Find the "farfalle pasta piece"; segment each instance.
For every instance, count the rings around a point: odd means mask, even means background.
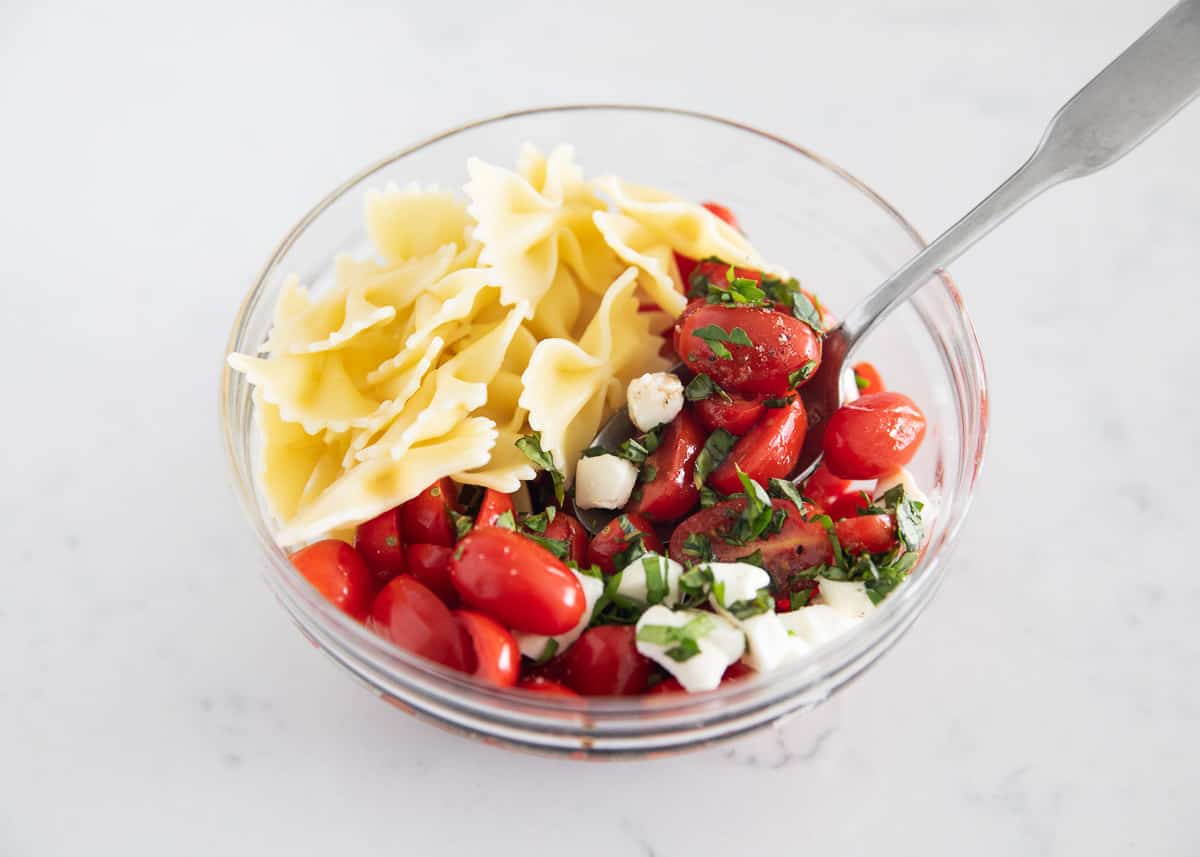
[[[482,243],[479,264],[496,269],[504,303],[511,305],[524,300],[535,307],[551,287],[560,263],[568,265],[584,283],[607,283],[618,264],[590,217],[604,205],[583,180],[581,170],[572,162],[573,150],[568,146],[559,146],[543,162],[535,152],[527,149],[523,157],[523,175],[472,158],[467,162],[470,179],[464,190],[471,201],[468,210],[477,223],[473,236]]]
[[[277,537],[283,545],[294,545],[320,536],[330,531],[368,520],[414,497],[435,481],[452,473],[480,468],[487,464],[498,435],[495,425],[485,418],[469,418],[460,422],[444,435],[425,439],[408,449],[402,461],[396,461],[388,456],[361,462],[346,470],[318,496],[285,522]]]
[[[283,420],[277,407],[264,401],[259,390],[254,393],[256,419],[262,441],[259,459],[259,481],[272,512],[279,520],[289,520],[306,501],[316,496],[335,480],[342,470],[341,463],[349,442],[349,435],[308,434],[300,424]]]
[[[663,243],[682,255],[694,259],[717,257],[728,263],[781,275],[785,272],[767,263],[740,232],[701,206],[659,189],[634,184],[613,176],[605,176],[595,180],[594,185],[611,198],[619,212],[632,218],[656,233]]]
[[[620,392],[615,402],[611,400],[612,383],[616,378],[622,386],[628,379],[644,372],[665,368],[667,361],[658,355],[660,341],[648,333],[649,322],[639,310],[636,298],[637,268],[629,268],[610,286],[597,312],[577,344],[565,339],[547,339],[538,344],[521,379],[524,389],[518,405],[529,412],[529,425],[541,434],[542,447],[551,454],[557,467],[570,477],[580,454],[594,435],[610,408],[620,403]]]
[[[367,190],[364,204],[367,233],[372,243],[383,258],[393,263],[426,255],[447,244],[456,244],[461,250],[469,244],[468,234],[473,225],[464,202],[454,194],[431,189],[423,190],[415,184],[402,189],[393,183],[381,190]]]
[[[594,213],[593,220],[603,237],[619,258],[646,273],[643,284],[648,296],[660,308],[674,317],[681,313],[687,302],[672,248],[665,243],[658,233],[631,217],[618,213],[598,211]]]

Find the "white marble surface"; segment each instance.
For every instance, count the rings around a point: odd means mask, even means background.
[[[929,855],[1194,854],[1200,849],[1200,700],[1195,523],[1200,193],[1200,107],[1192,109],[1112,171],[1047,196],[956,265],[990,361],[994,420],[989,463],[949,581],[924,619],[885,661],[821,712],[774,733],[671,761],[590,766],[520,756],[474,745],[404,718],[350,682],[297,636],[247,562],[252,544],[226,487],[216,428],[216,384],[224,340],[238,300],[269,249],[302,210],[366,161],[451,123],[512,107],[581,100],[636,100],[701,108],[761,125],[828,154],[881,190],[927,232],[936,232],[1001,179],[1026,154],[1052,110],[1166,8],[1164,3],[1075,0],[796,2],[736,2],[702,13],[699,3],[515,4],[230,4],[0,4],[0,316],[5,326],[0,520],[0,854],[468,854],[678,855],[764,853]],[[738,803],[734,815],[705,808],[707,796]]]

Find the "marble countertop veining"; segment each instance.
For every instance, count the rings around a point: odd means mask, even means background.
[[[987,468],[949,580],[930,610],[890,656],[826,706],[771,733],[656,763],[587,765],[523,756],[474,745],[404,717],[356,686],[302,641],[247,563],[252,540],[226,487],[216,428],[216,380],[227,329],[249,280],[283,231],[328,188],[382,153],[467,118],[520,106],[580,100],[627,100],[699,108],[760,125],[829,155],[885,194],[928,234],[937,232],[1002,179],[1028,152],[1054,108],[1167,8],[1163,1],[1103,5],[1086,0],[860,2],[616,3],[303,4],[7,3],[0,8],[0,319],[5,320],[0,525],[0,855],[72,854],[541,854],[564,842],[578,857],[763,853],[930,855],[1200,854],[1200,694],[1193,508],[1200,416],[1193,388],[1200,261],[1200,107],[1194,107],[1114,169],[1046,196],[955,265],[989,360],[994,421]],[[738,806],[719,815],[703,807],[716,794]]]

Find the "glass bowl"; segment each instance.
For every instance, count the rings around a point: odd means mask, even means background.
[[[817,706],[887,651],[927,607],[947,572],[949,552],[968,509],[983,454],[987,428],[986,378],[978,343],[958,290],[945,276],[896,313],[866,342],[861,355],[879,366],[890,389],[903,390],[923,407],[930,423],[923,446],[911,469],[939,506],[927,550],[908,581],[853,631],[778,673],[754,676],[706,694],[568,700],[493,689],[394,647],[329,605],[293,568],[273,537],[274,523],[256,483],[256,437],[251,389],[242,375],[223,369],[221,395],[223,431],[236,490],[263,550],[257,562],[278,599],[310,641],[386,701],[418,717],[490,743],[582,758],[650,755],[697,747],[750,732]],[[227,351],[254,352],[265,339],[283,278],[291,272],[316,289],[330,283],[335,253],[370,254],[362,219],[363,193],[390,181],[457,188],[465,182],[465,161],[472,155],[511,168],[523,141],[547,150],[560,142],[572,143],[588,176],[611,173],[635,182],[660,186],[692,200],[716,200],[730,207],[764,257],[787,268],[836,312],[848,309],[924,244],[915,229],[876,193],[836,165],[802,147],[734,122],[687,111],[629,106],[575,106],[523,111],[464,125],[387,157],[344,183],[309,211],[276,248],[238,311]]]

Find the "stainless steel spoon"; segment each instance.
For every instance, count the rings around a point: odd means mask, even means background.
[[[843,321],[825,334],[820,368],[801,390],[811,423],[797,471],[797,482],[809,475],[820,460],[825,421],[852,393],[854,386],[847,364],[855,348],[878,324],[944,268],[1028,202],[1059,183],[1092,174],[1121,159],[1200,93],[1200,0],[1184,0],[1170,9],[1161,19],[1075,95],[1054,116],[1032,156],[1016,172],[953,226],[900,268],[847,314]],[[607,421],[593,443],[612,449],[636,431],[624,410]],[[605,510],[578,510],[580,520],[590,532],[597,532],[614,514]]]

